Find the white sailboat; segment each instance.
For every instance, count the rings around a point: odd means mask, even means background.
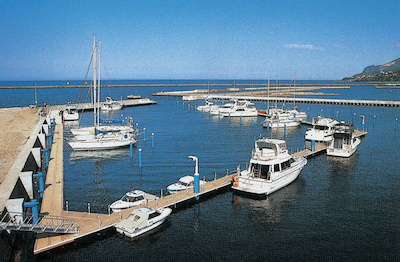
[[[106,130],[102,132],[99,128],[99,115],[100,111],[99,107],[100,73],[100,57],[97,61],[98,50],[97,49],[96,38],[94,37],[93,51],[92,55],[93,59],[92,63],[93,67],[93,99],[94,107],[93,114],[94,128],[88,128],[89,132],[93,132],[92,136],[87,137],[84,139],[78,140],[76,137],[74,141],[69,142],[69,144],[73,150],[99,150],[112,149],[129,146],[129,145],[137,143],[136,136],[134,132],[124,132],[118,131],[112,132]]]

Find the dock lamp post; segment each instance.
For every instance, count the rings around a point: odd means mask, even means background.
[[[200,192],[200,181],[198,169],[198,157],[194,156],[188,156],[188,159],[195,161],[195,165],[194,182],[194,193],[196,194]]]
[[[362,119],[362,131],[365,131],[365,115],[360,115],[360,116]]]

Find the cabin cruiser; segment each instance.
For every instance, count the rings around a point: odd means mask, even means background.
[[[75,121],[79,120],[79,114],[75,105],[68,104],[65,109],[62,113],[63,114],[62,116],[64,121]]]
[[[179,179],[177,183],[172,184],[167,187],[167,191],[168,190],[170,194],[174,194],[194,187],[194,176],[184,176]],[[207,182],[200,180],[200,186],[205,183]]]
[[[255,104],[245,100],[235,100],[233,101],[235,102],[226,104],[216,110],[211,111],[211,114],[218,115],[218,114],[223,117],[254,117],[258,115],[257,110],[254,106],[254,105]]]
[[[210,114],[213,115],[218,115],[224,112],[229,112],[235,104],[236,102],[235,100],[230,102],[229,102],[222,105],[217,108],[210,110]]]
[[[288,152],[285,141],[283,140],[262,138],[255,141],[255,149],[253,149],[248,169],[242,171],[239,169],[236,176],[234,176],[234,182],[231,188],[236,192],[249,194],[261,197],[268,195],[282,188],[291,183],[299,176],[300,172],[307,163],[307,161],[304,157],[296,158],[292,157]]]
[[[196,109],[199,111],[206,112],[210,112],[212,110],[217,110],[219,107],[219,105],[216,105],[212,102],[208,100],[205,100],[205,102],[206,104],[202,106],[198,106]]]
[[[312,140],[320,142],[329,142],[332,140],[335,127],[339,122],[337,120],[320,116],[319,116],[312,118],[312,128],[310,128],[306,131],[305,138],[307,140]]]
[[[352,156],[361,142],[361,140],[355,137],[353,125],[343,122],[338,123],[335,127],[333,135],[333,139],[327,148],[327,155],[331,156],[348,157]]]
[[[172,212],[172,208],[164,208],[154,209],[146,207],[142,207],[137,209],[133,210],[129,216],[118,223],[114,225],[117,232],[128,237],[133,238],[145,233],[161,225]]]
[[[137,206],[150,200],[154,200],[158,198],[158,197],[151,194],[146,193],[140,190],[133,190],[128,192],[120,199],[111,204],[110,207],[113,212],[119,212],[124,209],[131,208],[129,207]]]
[[[113,111],[122,109],[123,105],[122,102],[117,101],[113,100],[109,95],[108,97],[107,95],[106,100],[103,104],[102,102],[100,109],[103,111]]]

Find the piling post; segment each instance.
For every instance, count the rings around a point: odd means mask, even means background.
[[[139,158],[139,167],[142,168],[142,149],[140,149],[138,150]]]
[[[338,120],[339,115],[339,111],[336,111],[336,120]]]
[[[50,159],[50,148],[48,147],[43,149],[40,151],[44,152],[45,156],[45,164],[46,168],[48,167]]]
[[[90,215],[91,211],[91,207],[89,202],[87,204],[88,212]]]
[[[32,199],[30,202],[26,202],[23,204],[25,208],[31,207],[32,209],[32,215],[33,221],[32,219],[33,224],[36,224],[38,222],[39,218],[39,211],[38,207],[39,203],[36,199]]]
[[[198,157],[194,156],[188,156],[189,159],[193,161],[195,161],[195,165],[194,180],[194,193],[196,194],[200,192],[200,178],[198,170]]]
[[[43,198],[45,188],[44,175],[43,173],[37,173],[39,174],[34,174],[33,177],[37,177],[39,181],[39,194],[40,198]]]
[[[287,132],[286,128],[286,124],[284,124],[284,140],[286,137],[286,130]]]
[[[161,189],[160,198],[163,198],[163,189]]]
[[[156,147],[155,146],[155,142],[154,139],[155,134],[154,133],[150,134],[152,135],[152,148]]]
[[[360,115],[360,116],[362,119],[362,131],[365,131],[365,116],[364,115]]]
[[[315,151],[315,140],[311,140],[311,151]]]
[[[131,140],[130,145],[129,149],[130,147],[130,158],[134,157],[133,156],[133,143]]]
[[[143,128],[143,139],[146,140],[146,128]]]
[[[376,115],[374,115],[373,127],[374,126],[375,128],[376,122]]]
[[[242,123],[242,115],[240,115],[240,126]]]
[[[398,127],[398,117],[396,117],[395,120],[395,128],[397,131]]]
[[[66,201],[66,211],[68,214],[69,210],[69,203],[67,199]]]

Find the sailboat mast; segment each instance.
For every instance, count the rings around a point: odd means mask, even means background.
[[[293,109],[296,109],[295,102],[296,104],[296,71],[294,74],[294,85],[293,83],[294,89],[294,94],[293,105]]]
[[[99,41],[98,59],[98,67],[97,71],[98,75],[98,87],[97,85],[98,91],[97,97],[98,101],[98,108],[100,108],[100,94],[101,86],[100,82],[101,70],[101,53],[102,43],[103,42]],[[100,112],[98,112],[97,119],[97,123],[100,124]]]
[[[270,103],[269,96],[270,98],[269,92],[270,84],[270,80],[268,77],[267,95],[268,96],[267,105],[267,112],[269,115]]]
[[[96,36],[94,36],[93,51],[93,95],[94,113],[94,126],[96,129],[97,125],[97,116],[98,112],[97,107],[98,109],[97,92],[97,51],[96,40]]]

